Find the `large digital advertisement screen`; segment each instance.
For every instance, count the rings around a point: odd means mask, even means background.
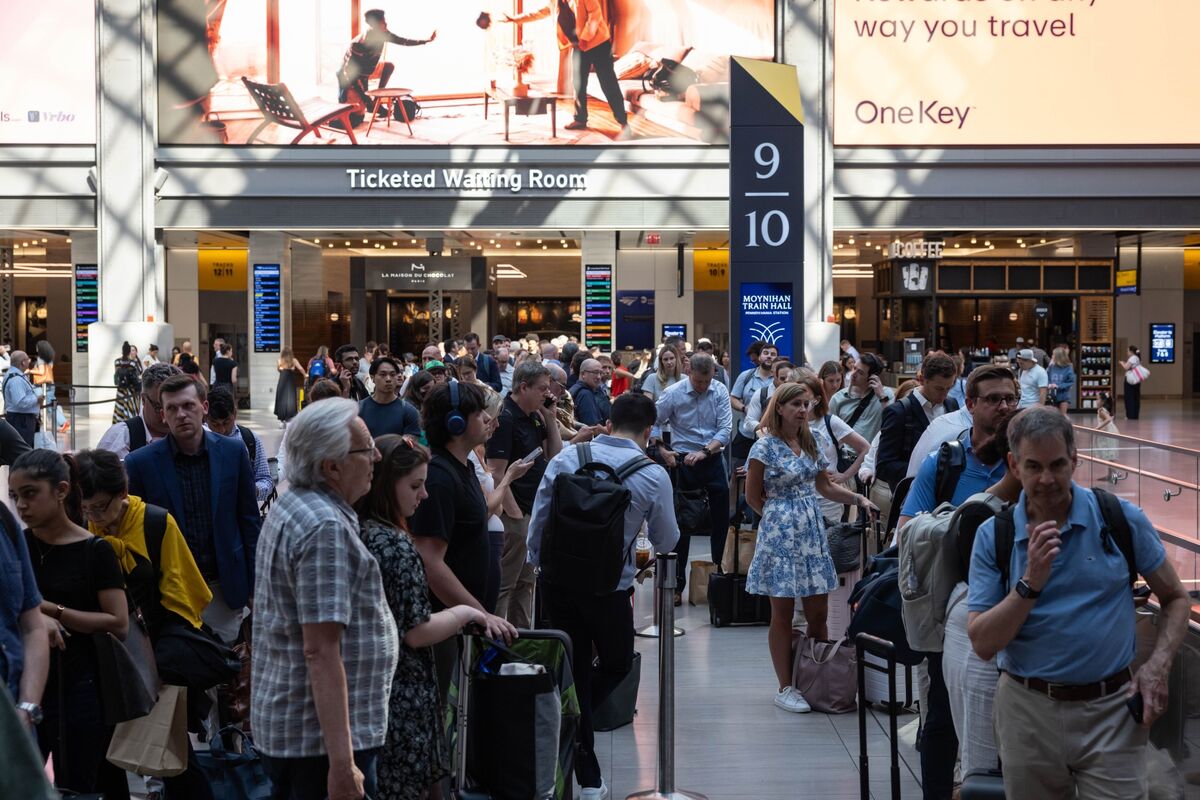
[[[94,144],[96,132],[95,0],[6,0],[0,3],[0,30],[6,33],[0,56],[4,77],[0,82],[0,144]]]
[[[161,144],[297,145],[608,145],[613,143],[696,144],[726,140],[730,55],[769,59],[773,56],[773,0],[491,0],[417,3],[383,0],[158,0],[159,136]]]
[[[972,0],[968,2],[884,2],[880,0],[836,0],[834,76],[834,141],[842,146],[998,145],[1002,146],[1163,145],[1200,143],[1200,95],[1194,80],[1194,32],[1200,29],[1200,4],[1192,0]]]

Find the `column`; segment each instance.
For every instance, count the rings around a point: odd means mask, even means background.
[[[154,229],[154,125],[153,4],[139,0],[100,0],[96,3],[98,38],[98,126],[96,172],[96,253],[100,271],[100,321],[89,330],[88,384],[109,386],[112,382],[112,360],[118,357],[123,340],[145,348],[149,342],[172,342],[171,326],[164,324],[165,274],[162,248],[156,241]],[[90,415],[97,423],[112,415],[108,404],[90,406]]]
[[[274,409],[275,393],[278,379],[277,364],[280,352],[256,352],[254,302],[254,273],[256,264],[278,264],[280,269],[280,339],[284,347],[291,341],[291,266],[292,241],[282,232],[250,231],[249,241],[248,266],[247,272],[248,288],[247,322],[249,331],[248,365],[244,366],[248,371],[252,409],[269,412]]]
[[[837,358],[839,351],[839,327],[826,321],[833,308],[832,254],[833,224],[832,63],[833,1],[783,5],[781,36],[782,48],[779,61],[797,66],[805,121],[804,195],[807,207],[804,246],[804,296],[802,301],[807,356],[813,365]]]

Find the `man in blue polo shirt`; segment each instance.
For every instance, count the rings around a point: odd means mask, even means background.
[[[996,431],[1004,419],[1015,410],[1018,400],[1018,388],[1010,371],[1000,368],[989,368],[974,371],[967,384],[967,406],[971,413],[971,427],[964,430],[955,438],[964,448],[966,463],[949,498],[937,498],[939,447],[926,457],[904,502],[898,524],[901,537],[905,525],[918,514],[931,512],[944,500],[957,504],[997,483],[1006,475],[1005,463],[993,446]],[[947,800],[952,796],[958,740],[954,727],[951,707],[942,669],[942,652],[926,653],[929,683],[919,741],[924,800]]]
[[[1009,467],[1024,487],[1012,514],[1014,536],[1006,582],[997,564],[995,519],[985,521],[977,530],[970,569],[969,632],[974,650],[984,661],[995,656],[1001,673],[994,701],[995,728],[1008,798],[1143,798],[1146,790],[1146,744],[1149,727],[1166,708],[1168,673],[1187,628],[1191,603],[1151,523],[1140,509],[1121,499],[1120,505],[1131,532],[1134,565],[1156,596],[1161,612],[1155,649],[1135,674],[1130,671],[1135,652],[1134,607],[1129,584],[1129,563],[1106,531],[1096,494],[1077,486],[1071,479],[1077,460],[1072,425],[1060,412],[1046,407],[1032,407],[1018,414],[1009,425]],[[1140,701],[1141,725],[1133,719]]]

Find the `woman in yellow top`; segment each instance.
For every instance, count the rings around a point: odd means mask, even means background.
[[[140,608],[154,640],[161,624],[170,614],[182,619],[195,628],[201,627],[201,614],[213,597],[175,520],[163,510],[147,505],[142,499],[128,494],[127,476],[117,455],[107,450],[83,450],[76,454],[77,481],[89,530],[104,537],[113,548],[125,574],[128,593],[133,604]],[[152,564],[147,538],[156,538],[161,534],[158,565]]]

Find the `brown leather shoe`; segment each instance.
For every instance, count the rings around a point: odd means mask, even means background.
[[[674,596],[673,603],[675,607],[680,607],[682,604],[682,596],[681,592],[676,591],[678,592],[674,592]]]

